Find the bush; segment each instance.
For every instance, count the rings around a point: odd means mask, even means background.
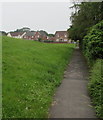
[[[97,116],[100,118],[103,118],[103,77],[102,73],[103,65],[103,60],[102,59],[98,59],[95,63],[93,67],[92,68],[90,75],[90,81],[88,85],[89,90],[92,100],[93,103],[95,107]]]
[[[97,58],[102,58],[103,60],[103,53],[102,55],[103,51],[103,21],[101,21],[101,22],[97,24],[91,28],[90,29],[89,33],[84,37],[83,42],[83,51],[89,63],[94,60],[99,59]]]
[[[82,46],[84,54],[86,57],[89,64],[92,68],[91,69],[90,76],[90,80],[88,86],[92,101],[93,104],[96,110],[96,113],[99,118],[103,118],[103,77],[102,75],[103,56],[102,52],[103,54],[103,21],[101,21],[101,22],[97,24],[90,28],[90,30],[89,30],[87,35],[84,37],[83,42],[83,48]]]
[[[44,40],[44,42],[49,43],[53,42],[55,41],[49,40]]]

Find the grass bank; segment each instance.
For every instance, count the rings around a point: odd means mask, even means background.
[[[7,37],[3,37],[3,83],[2,81],[3,89],[3,118],[46,118],[48,115],[48,110],[50,106],[55,89],[61,82],[63,75],[64,70],[70,59],[73,51],[74,45],[70,44],[52,44],[42,43],[34,41],[17,39]]]
[[[90,93],[93,104],[96,110],[96,113],[99,118],[103,118],[103,72],[102,74],[103,70],[103,60],[102,59],[98,59],[98,61],[97,59],[93,66],[91,70],[90,77],[90,81],[88,85],[88,86]]]

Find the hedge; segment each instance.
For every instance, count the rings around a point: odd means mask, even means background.
[[[91,98],[93,104],[96,110],[96,113],[99,118],[103,118],[103,21],[100,22],[89,29],[88,34],[84,37],[83,42],[83,52],[87,59],[88,63],[91,67],[89,83],[88,85],[89,91]]]
[[[96,113],[99,118],[103,118],[103,72],[102,74],[103,70],[103,59],[100,59],[96,60],[96,61],[91,70],[90,76],[90,80],[88,85],[89,91],[92,101],[93,104],[96,110]]]
[[[90,28],[90,30],[86,36],[84,37],[83,42],[83,51],[89,63],[94,60],[99,59],[97,58],[103,59],[103,21],[101,21],[101,22],[97,24]]]

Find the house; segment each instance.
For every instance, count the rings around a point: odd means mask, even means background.
[[[39,32],[35,32],[34,37],[35,40],[39,40],[41,38],[41,34]]]
[[[35,36],[35,31],[27,31],[25,35],[24,34],[23,38],[29,40],[34,40],[35,38],[34,34]]]
[[[56,31],[55,36],[55,41],[58,42],[68,42],[68,36],[67,31]]]
[[[23,36],[27,33],[25,32],[9,32],[7,35],[7,36],[15,38],[23,38]]]
[[[21,38],[29,40],[33,40],[45,42],[49,42],[60,43],[71,43],[71,40],[68,39],[68,32],[66,31],[56,31],[54,36],[54,34],[49,34],[45,31],[41,30],[42,31],[30,31],[30,29],[25,27],[26,28],[18,29],[17,30],[13,32],[9,32],[7,35],[7,36],[17,38]]]
[[[36,33],[35,31],[34,38],[36,40],[43,40],[41,41],[47,40],[47,34],[46,36],[45,32],[41,31],[37,31]]]
[[[36,31],[38,32],[32,31],[24,31],[20,32],[17,31],[13,32],[9,32],[7,35],[7,36],[17,38],[21,38],[29,40],[36,40],[43,41],[47,40],[47,36],[45,32],[43,31]]]
[[[55,37],[51,36],[48,36],[47,39],[49,41],[55,42]]]

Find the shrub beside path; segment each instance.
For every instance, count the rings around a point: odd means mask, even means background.
[[[59,88],[58,88],[54,97],[54,100],[50,109],[50,118],[96,118],[95,112],[92,105],[91,104],[90,98],[89,98],[87,86],[88,82],[88,69],[84,58],[83,57],[83,56],[79,49],[76,48],[73,54],[73,56],[69,65],[68,66],[67,71],[65,71],[64,78],[64,79],[61,84]]]

